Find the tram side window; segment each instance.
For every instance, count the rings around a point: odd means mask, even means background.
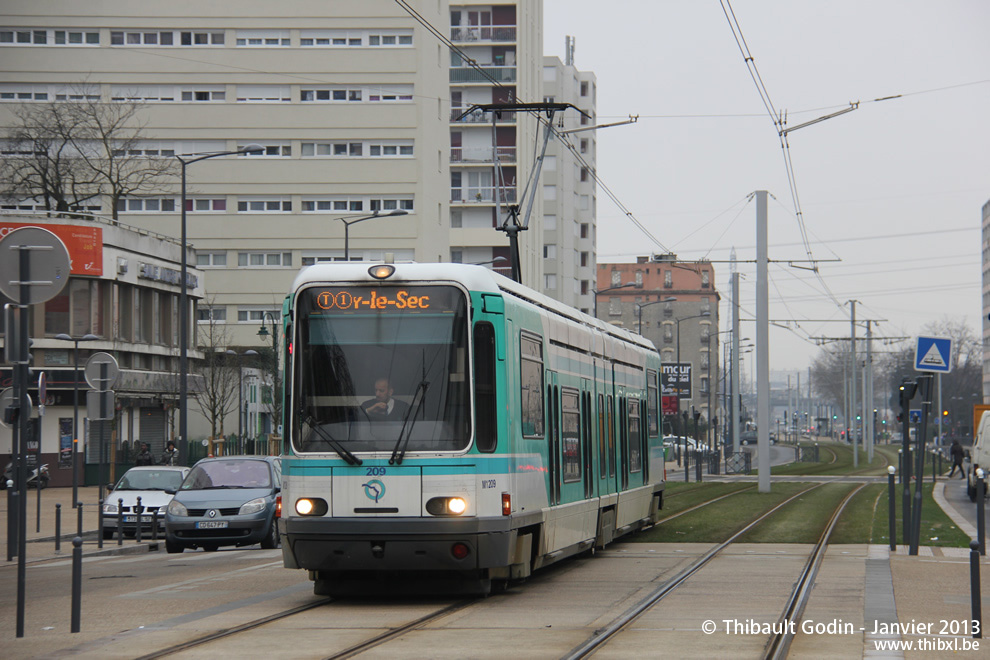
[[[476,447],[481,452],[494,452],[497,444],[497,428],[495,393],[495,371],[496,359],[494,326],[487,322],[478,322],[474,328],[474,373],[476,432]]]
[[[599,455],[600,477],[602,479],[606,478],[607,474],[606,442],[607,434],[605,419],[605,404],[603,394],[598,394],[598,441]]]
[[[657,372],[653,370],[647,370],[647,399],[646,404],[647,426],[649,437],[657,437],[659,433],[659,426],[658,403]]]
[[[580,413],[578,405],[578,393],[574,391],[563,391],[561,395],[562,403],[562,428],[563,482],[576,482],[581,480],[581,455],[580,440],[581,436],[580,421]]]
[[[616,450],[615,427],[613,420],[613,396],[609,395],[607,399],[606,419],[607,433],[608,469],[609,477],[614,477],[616,473]]]
[[[520,370],[522,434],[526,437],[542,437],[544,433],[543,400],[543,365],[542,342],[539,337],[522,334],[520,338],[520,355],[521,359]]]
[[[627,400],[628,422],[628,446],[629,466],[630,472],[639,472],[642,468],[642,453],[639,402],[635,400]]]

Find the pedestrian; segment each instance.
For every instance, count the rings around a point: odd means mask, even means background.
[[[167,443],[166,448],[162,455],[160,463],[167,466],[173,466],[177,464],[178,458],[178,453],[175,447],[174,441],[169,440]]]
[[[141,450],[135,458],[134,466],[147,466],[154,465],[154,458],[151,453],[147,443],[141,443]]]
[[[954,439],[950,449],[950,455],[953,462],[949,477],[950,479],[954,474],[957,467],[960,469],[960,478],[965,478],[965,473],[963,467],[963,463],[964,451],[958,439]]]

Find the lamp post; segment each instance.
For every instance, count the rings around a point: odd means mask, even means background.
[[[594,315],[597,319],[597,303],[598,295],[613,290],[639,286],[634,282],[627,282],[627,283],[619,285],[609,287],[599,290],[594,291]]]
[[[187,395],[188,347],[188,332],[189,328],[187,290],[187,234],[186,230],[187,198],[187,183],[186,172],[187,166],[200,161],[230,155],[264,153],[266,148],[257,144],[250,144],[240,150],[175,155],[181,166],[181,178],[180,182],[181,192],[180,232],[181,252],[180,279],[180,313],[179,317],[180,329],[179,382],[179,439],[180,463],[188,462],[188,439],[187,435],[188,417]]]
[[[56,335],[54,339],[65,341],[72,341],[74,345],[73,352],[74,375],[73,386],[73,437],[71,445],[72,473],[72,504],[73,508],[77,507],[78,497],[78,463],[77,459],[78,431],[78,347],[79,341],[92,341],[101,339],[93,334],[87,334],[78,338],[74,338],[67,334],[61,333]]]
[[[372,214],[350,219],[346,216],[336,218],[343,223],[345,228],[344,233],[344,260],[349,262],[349,227],[354,224],[376,218],[408,215],[408,210],[398,209],[383,214],[376,211]]]
[[[243,419],[244,415],[243,404],[243,357],[248,356],[257,356],[258,352],[252,349],[248,349],[243,353],[238,353],[232,349],[228,349],[225,355],[232,356],[237,356],[238,360],[238,442],[241,454],[243,454],[245,445],[243,437]]]
[[[263,340],[267,339],[269,333],[266,326],[266,319],[270,319],[272,326],[272,349],[273,353],[272,362],[272,405],[273,417],[280,417],[280,407],[275,404],[280,391],[278,368],[278,328],[275,316],[271,311],[265,311],[262,316],[262,324],[257,334]],[[272,426],[275,427],[279,420],[273,420]]]
[[[676,349],[676,363],[681,364],[680,349],[681,347],[679,331],[680,327],[680,322],[697,318],[706,317],[710,316],[710,312],[705,311],[698,314],[682,318],[675,319],[676,337],[677,348]],[[695,398],[694,397],[693,387],[691,399]]]

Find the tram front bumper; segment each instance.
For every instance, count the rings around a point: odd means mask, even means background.
[[[283,552],[290,555],[285,564],[313,571],[374,570],[384,571],[469,570],[507,566],[511,563],[516,534],[505,519],[409,519],[393,518],[353,519],[284,517]],[[462,554],[464,547],[454,549],[458,544],[467,547],[467,554]]]

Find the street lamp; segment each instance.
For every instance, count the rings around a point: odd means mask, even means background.
[[[640,304],[637,304],[637,326],[638,334],[643,335],[642,330],[642,308],[648,306],[663,303],[676,301],[677,297],[668,297],[664,299]]]
[[[354,224],[375,218],[407,215],[409,211],[401,209],[396,209],[387,213],[381,214],[376,210],[373,214],[359,217],[348,220],[349,215],[337,218],[345,225],[344,237],[344,260],[349,262],[349,227]]]
[[[244,415],[243,402],[243,357],[248,356],[257,356],[258,352],[252,349],[248,349],[243,353],[238,353],[232,349],[228,349],[225,355],[238,357],[238,442],[240,449],[240,453],[243,454],[245,445],[243,435],[243,427],[242,423]]]
[[[188,357],[187,359],[189,322],[188,315],[187,284],[187,234],[186,230],[187,198],[187,187],[186,170],[188,165],[201,161],[222,156],[248,154],[265,153],[265,148],[258,144],[250,144],[243,148],[231,151],[185,154],[174,156],[181,164],[181,214],[180,229],[181,255],[180,278],[180,310],[179,403],[179,424],[180,462],[188,461],[188,445],[187,428],[188,424],[187,385]]]
[[[74,338],[67,334],[61,333],[56,335],[54,339],[65,341],[72,341],[74,345],[73,354],[74,369],[73,392],[74,409],[73,424],[73,436],[71,448],[72,466],[72,485],[73,489],[72,500],[73,509],[77,506],[78,498],[78,464],[77,457],[78,431],[78,347],[79,341],[92,341],[101,339],[93,334],[87,334],[78,338]]]
[[[597,319],[597,305],[598,295],[606,292],[618,289],[633,287],[638,287],[637,283],[633,282],[627,282],[627,283],[619,285],[608,287],[600,290],[596,290],[593,292],[594,296],[594,315]]]
[[[275,405],[279,392],[278,355],[278,328],[275,316],[271,311],[265,311],[262,315],[262,324],[257,334],[263,340],[267,339],[269,333],[265,324],[266,319],[270,319],[272,326],[272,348],[273,354],[272,363],[272,395],[273,413],[277,413],[279,408]],[[275,427],[279,420],[273,419],[272,427]]]

